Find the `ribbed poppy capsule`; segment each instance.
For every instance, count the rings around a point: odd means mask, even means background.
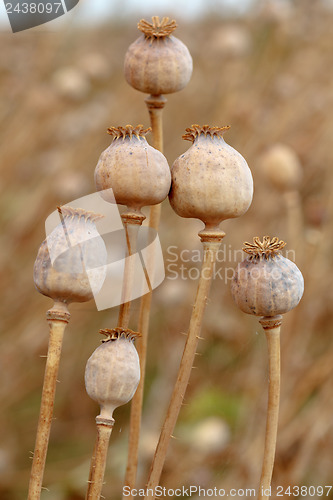
[[[98,232],[95,222],[103,216],[78,208],[66,206],[57,209],[59,210],[61,221],[40,246],[34,266],[34,282],[38,291],[54,300],[67,303],[76,302],[83,302],[92,299],[94,294],[98,293],[102,286],[105,278],[106,272],[107,253],[104,241]]]
[[[126,54],[124,66],[125,77],[128,83],[137,90],[153,95],[167,94],[175,92],[184,88],[190,79],[192,73],[193,65],[191,56],[186,46],[177,38],[172,35],[177,26],[176,21],[169,21],[169,18],[165,17],[160,21],[158,16],[152,17],[152,24],[142,19],[138,24],[138,29],[143,33],[135,42],[131,44]]]
[[[138,355],[133,343],[134,339],[140,335],[131,330],[118,327],[117,328],[102,330],[99,332],[107,336],[100,346],[96,349],[88,360],[85,372],[85,384],[88,395],[100,405],[100,418],[108,419],[112,419],[113,412],[117,407],[125,404],[132,399],[140,379],[140,367]]]
[[[95,170],[95,182],[97,190],[101,191],[104,198],[108,201],[113,202],[107,190],[112,189],[116,202],[136,211],[140,211],[143,206],[148,206],[160,203],[167,197],[170,188],[171,178],[170,169],[167,161],[162,153],[148,144],[145,135],[151,129],[144,129],[142,125],[135,126],[128,125],[124,127],[110,127],[107,132],[112,136],[113,140],[111,144],[101,155]]]
[[[193,125],[186,130],[183,139],[192,141],[191,147],[183,154],[177,158],[171,168],[172,178],[172,184],[169,196],[170,204],[177,214],[183,217],[197,218],[203,221],[208,228],[218,226],[221,221],[231,218],[238,217],[245,213],[251,204],[253,193],[253,182],[251,172],[243,156],[225,142],[223,138],[224,133],[230,127],[216,127]]]
[[[231,292],[234,300],[239,308],[246,313],[258,316],[273,316],[283,314],[296,307],[301,300],[304,290],[304,282],[302,274],[295,263],[280,254],[286,243],[275,237],[264,236],[262,243],[258,237],[253,238],[253,243],[245,243],[243,249],[249,256],[237,266],[231,285]]]

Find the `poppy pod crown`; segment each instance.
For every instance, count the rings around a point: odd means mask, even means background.
[[[175,21],[169,21],[169,18],[165,17],[160,21],[159,16],[154,16],[151,23],[142,19],[138,24],[138,29],[143,33],[135,42],[131,44],[125,56],[124,71],[127,82],[133,87],[138,90],[155,96],[163,94],[172,93],[180,90],[185,87],[190,79],[192,73],[193,65],[191,56],[187,48],[179,39],[172,35],[177,26]]]
[[[140,334],[128,329],[117,327],[118,328],[100,330],[100,333],[106,336],[101,345],[96,349],[88,360],[85,372],[85,384],[88,395],[101,406],[100,418],[111,419],[114,409],[126,403],[132,398],[134,394],[140,379],[140,367],[138,355],[133,342]]]
[[[281,251],[286,244],[276,237],[264,236],[263,241],[257,237],[253,238],[253,243],[246,242],[243,249],[249,256],[237,266],[231,285],[231,291],[234,301],[243,312],[259,316],[273,316],[283,314],[297,306],[303,294],[304,288],[304,282],[302,274],[294,262],[281,255]]]
[[[107,130],[112,139],[111,145],[101,154],[95,170],[95,182],[97,190],[102,192],[102,196],[108,201],[112,202],[113,200],[107,190],[111,188],[116,202],[126,206],[134,211],[139,211],[144,206],[154,205],[162,202],[167,196],[170,188],[171,178],[170,169],[167,161],[162,153],[148,144],[145,136],[151,129],[144,129],[142,125],[133,126],[127,124],[126,126],[111,127]]]
[[[103,238],[98,233],[95,222],[103,216],[80,208],[64,207],[58,207],[61,221],[40,246],[34,266],[34,280],[37,291],[55,300],[66,303],[87,301],[93,298],[94,293],[98,293],[104,282],[106,271],[107,252]],[[95,269],[94,273],[88,274],[91,269]]]
[[[169,196],[170,203],[177,214],[183,217],[191,217],[201,219],[208,228],[218,226],[224,220],[240,216],[245,213],[251,204],[253,192],[253,182],[250,170],[243,156],[225,142],[223,136],[230,127],[212,127],[208,125],[200,126],[196,124],[187,129],[182,139],[191,141],[192,145],[186,152],[177,158],[172,167],[172,184]]]

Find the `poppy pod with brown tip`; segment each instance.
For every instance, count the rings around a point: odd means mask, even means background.
[[[107,132],[112,136],[113,140],[111,144],[101,155],[95,170],[95,183],[98,191],[112,189],[116,202],[138,211],[144,206],[154,205],[162,202],[166,197],[170,189],[171,177],[169,165],[163,154],[148,144],[145,135],[151,129],[143,129],[142,124],[135,127],[128,125],[124,127],[110,127]],[[102,196],[108,201],[113,201],[107,192]]]
[[[98,232],[94,222],[103,216],[82,209],[65,206],[58,209],[61,221],[47,237],[40,247],[37,256],[34,267],[34,282],[38,291],[54,300],[54,305],[47,313],[47,318],[50,328],[49,343],[45,371],[40,411],[31,471],[28,496],[29,500],[39,500],[41,492],[52,420],[57,378],[65,329],[70,317],[67,305],[72,302],[83,302],[92,299],[95,293],[99,292],[103,284],[106,275],[107,253],[104,241]]]
[[[234,300],[238,306],[243,312],[259,316],[273,316],[283,314],[297,306],[303,294],[304,288],[304,282],[302,274],[296,265],[291,261],[281,255],[281,251],[285,244],[276,237],[272,238],[265,236],[262,243],[258,237],[253,238],[253,243],[245,243],[243,249],[249,256],[237,266],[231,285],[231,292]]]
[[[193,144],[186,152],[176,159],[171,169],[172,177],[172,184],[169,196],[170,203],[175,212],[182,217],[197,218],[203,221],[207,227],[216,227],[223,220],[240,216],[245,213],[251,204],[253,193],[253,182],[251,172],[243,156],[225,142],[223,138],[224,133],[230,127],[216,127],[194,125],[187,129],[183,139],[190,140]]]
[[[93,294],[98,292],[101,288],[105,279],[107,254],[104,241],[97,231],[95,222],[103,216],[92,212],[88,212],[83,209],[65,206],[58,209],[61,221],[42,244],[39,249],[34,266],[34,282],[38,291],[54,300],[67,303],[88,301],[93,298]]]
[[[140,367],[138,355],[133,343],[134,339],[140,335],[131,330],[119,328],[102,330],[99,332],[107,336],[107,337],[100,346],[96,349],[88,360],[85,372],[85,384],[88,395],[101,406],[100,417],[107,419],[112,419],[112,415],[115,408],[125,404],[132,398],[134,394],[140,379]]]
[[[187,48],[178,38],[170,34],[176,29],[177,25],[175,21],[169,21],[169,18],[165,17],[160,21],[158,16],[152,17],[152,24],[142,19],[138,24],[138,29],[143,33],[135,42],[131,44],[126,54],[124,67],[125,77],[128,83],[137,90],[153,95],[167,94],[175,92],[184,88],[190,79],[192,73],[193,65],[191,56]]]

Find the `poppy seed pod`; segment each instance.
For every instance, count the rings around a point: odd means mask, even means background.
[[[223,220],[240,216],[245,213],[251,204],[253,193],[253,182],[251,172],[243,156],[226,143],[223,138],[223,133],[230,127],[216,127],[193,125],[187,129],[183,139],[192,141],[192,145],[186,152],[176,159],[171,169],[172,183],[169,198],[172,207],[179,216],[191,218],[197,218],[203,221],[207,227],[216,227]]]
[[[135,127],[128,125],[124,127],[110,127],[107,132],[114,138],[111,145],[101,154],[95,172],[95,183],[98,191],[112,189],[116,202],[136,211],[140,211],[143,206],[154,205],[162,202],[169,192],[171,180],[170,168],[166,159],[162,153],[148,144],[144,135],[151,129],[144,130],[142,124]],[[106,191],[102,196],[108,201],[113,202]]]
[[[101,330],[100,333],[105,334],[107,337],[100,346],[96,349],[88,360],[85,372],[85,380],[86,390],[89,396],[99,404],[101,409],[99,417],[106,419],[112,419],[113,412],[117,407],[125,404],[132,399],[140,379],[140,367],[138,354],[134,346],[133,340],[140,335],[128,329],[118,328]]]
[[[107,252],[104,241],[97,231],[95,221],[104,216],[78,208],[76,209],[68,206],[58,208],[62,220],[40,246],[34,266],[34,283],[39,292],[57,301],[68,303],[75,302],[83,302],[92,299],[94,294],[99,292],[104,282],[106,271]]]
[[[138,24],[138,29],[143,33],[135,42],[131,44],[126,54],[124,66],[125,77],[128,83],[137,90],[153,95],[167,94],[175,92],[184,88],[190,79],[192,73],[193,65],[191,56],[186,46],[178,39],[170,34],[176,29],[177,25],[175,21],[169,21],[169,18],[165,17],[160,21],[158,16],[152,17],[152,24],[142,19]]]
[[[304,282],[302,274],[296,265],[291,261],[280,254],[281,250],[285,245],[284,241],[280,241],[277,237],[272,238],[264,236],[262,243],[258,237],[254,238],[253,243],[245,243],[243,250],[249,254],[247,258],[237,266],[231,285],[231,292],[234,300],[237,305],[243,312],[259,316],[273,316],[283,314],[297,306],[302,297],[304,289]]]
[[[303,175],[303,173],[299,158],[294,150],[286,144],[276,144],[263,154],[260,161],[263,172],[267,178],[274,186],[274,187],[280,191],[290,191],[299,188]]]

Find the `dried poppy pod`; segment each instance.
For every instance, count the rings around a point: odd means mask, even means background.
[[[67,305],[72,302],[81,302],[90,300],[101,288],[105,278],[107,253],[104,241],[99,234],[94,222],[102,216],[79,208],[75,209],[67,206],[58,208],[61,221],[42,244],[38,252],[34,267],[34,281],[38,291],[54,300],[54,306],[46,313],[50,329],[49,343],[45,371],[40,411],[29,486],[28,499],[33,500],[38,500],[41,494],[43,478],[53,413],[56,386],[64,332],[70,317]]]
[[[270,182],[274,185],[275,188],[281,191],[291,191],[299,188],[303,175],[303,173],[299,158],[294,150],[286,144],[275,144],[262,155],[260,162],[262,171]]]
[[[183,139],[192,141],[192,145],[186,152],[176,159],[171,169],[172,183],[169,198],[172,207],[179,216],[190,218],[197,218],[203,221],[208,229],[218,226],[220,222],[226,219],[238,217],[245,213],[251,204],[253,193],[253,182],[251,172],[243,156],[226,143],[223,138],[223,133],[231,127],[216,127],[194,125],[187,129]]]
[[[38,252],[34,267],[34,282],[38,291],[56,301],[68,303],[89,301],[101,288],[105,278],[107,253],[104,241],[97,231],[95,221],[104,216],[89,212],[82,209],[65,206],[58,209],[61,217],[61,221],[41,245]]]
[[[128,125],[124,127],[110,127],[107,132],[112,136],[113,140],[110,146],[100,156],[95,172],[95,182],[97,190],[102,191],[112,188],[116,202],[136,211],[140,211],[143,206],[155,205],[163,201],[166,197],[170,189],[171,177],[169,165],[163,154],[148,144],[144,135],[151,129],[143,129],[142,124],[135,127]],[[112,201],[105,192],[104,196],[107,201]]]
[[[203,258],[196,296],[193,307],[186,341],[175,385],[171,397],[167,413],[155,452],[147,483],[147,491],[153,491],[158,486],[167,454],[169,442],[175,427],[183,399],[190,377],[200,335],[204,312],[212,281],[214,268],[221,242],[225,234],[218,226],[223,220],[242,215],[248,208],[252,200],[253,184],[251,173],[247,164],[243,157],[223,141],[223,132],[230,127],[220,128],[216,127],[193,125],[182,138],[193,141],[192,146],[173,163],[172,170],[172,184],[169,196],[171,205],[178,215],[189,218],[197,218],[204,222],[205,228],[198,233],[203,245]]]
[[[296,265],[291,261],[281,255],[281,250],[285,245],[284,241],[280,241],[277,237],[272,238],[264,236],[262,243],[258,237],[254,238],[253,243],[245,243],[243,250],[249,254],[247,258],[237,266],[234,277],[231,284],[231,292],[234,300],[240,309],[244,312],[250,314],[269,317],[286,313],[297,306],[302,297],[304,289],[304,282],[302,274]]]
[[[96,349],[87,362],[85,373],[85,384],[88,395],[100,405],[100,413],[96,418],[97,436],[91,462],[86,499],[100,499],[104,481],[104,475],[110,437],[114,423],[113,412],[117,407],[127,403],[133,396],[137,388],[140,378],[140,365],[138,355],[132,340],[141,335],[128,329],[119,327],[99,331],[107,336],[102,345]]]
[[[152,24],[142,19],[138,24],[138,29],[143,33],[135,42],[131,44],[126,54],[124,66],[125,77],[128,83],[137,90],[153,95],[166,94],[176,92],[184,88],[189,81],[192,73],[193,65],[191,56],[186,46],[178,39],[170,34],[176,29],[177,25],[175,21],[169,21],[169,18],[165,17],[160,21],[158,16],[152,17]]]
[[[140,367],[138,354],[134,346],[133,340],[140,335],[128,329],[118,328],[101,330],[100,333],[105,334],[107,337],[100,346],[96,349],[87,362],[85,373],[85,380],[86,390],[89,396],[99,404],[101,408],[99,418],[111,420],[115,408],[125,404],[132,399],[140,379]]]

